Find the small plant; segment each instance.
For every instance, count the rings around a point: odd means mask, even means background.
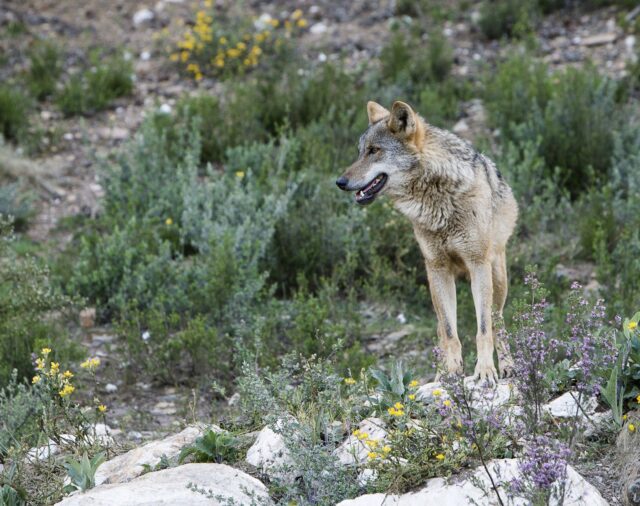
[[[95,54],[90,57],[92,67],[71,76],[56,98],[56,103],[66,116],[95,113],[109,107],[113,100],[132,94],[133,88],[133,70],[131,61],[121,54],[102,59],[99,55]]]
[[[95,487],[95,474],[97,469],[105,460],[105,454],[101,452],[89,459],[87,453],[84,451],[82,458],[78,461],[70,458],[63,464],[71,481],[64,489],[66,493],[76,490],[85,491]]]
[[[481,30],[487,39],[499,39],[503,37],[520,36],[531,30],[534,21],[538,14],[538,6],[536,0],[486,0],[482,3],[479,24]]]
[[[12,220],[12,226],[17,231],[23,231],[27,228],[28,222],[33,213],[31,206],[31,200],[30,195],[20,191],[20,187],[19,183],[6,184],[0,187],[0,215],[8,217]]]
[[[217,432],[209,428],[204,434],[196,439],[193,445],[183,448],[179,456],[179,463],[183,463],[187,457],[193,456],[194,462],[234,463],[238,458],[238,448],[239,442],[237,438],[226,432]]]
[[[58,80],[62,72],[61,57],[59,51],[56,46],[49,42],[37,42],[29,52],[29,56],[30,66],[26,77],[27,81],[27,85],[31,93],[37,100],[41,101],[54,94]]]
[[[31,104],[27,96],[15,87],[4,83],[0,85],[0,135],[6,139],[12,141],[19,141],[21,136],[26,133],[29,122],[28,116],[31,108]]]
[[[264,15],[252,23],[244,16],[216,14],[212,9],[209,1],[206,10],[197,11],[194,25],[185,32],[170,54],[170,60],[180,64],[196,81],[200,81],[205,75],[227,77],[245,73],[255,68],[265,59],[272,59],[282,52],[287,41],[297,36],[307,27],[308,23],[300,9],[294,10],[287,18],[279,19]]]

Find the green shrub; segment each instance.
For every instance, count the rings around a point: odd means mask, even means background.
[[[54,93],[56,88],[57,83],[62,71],[62,67],[60,54],[56,46],[48,42],[37,42],[29,52],[29,56],[30,66],[26,77],[27,81],[27,85],[32,95],[38,100],[43,100]]]
[[[5,139],[13,141],[18,141],[25,132],[29,124],[28,116],[31,109],[31,104],[28,98],[18,89],[6,84],[0,84],[0,133]]]
[[[133,64],[122,55],[118,55],[107,58],[101,59],[99,55],[92,55],[91,59],[92,67],[71,76],[56,98],[56,102],[66,116],[93,113],[108,108],[114,99],[130,95],[133,90]]]
[[[0,387],[6,384],[15,368],[19,378],[30,377],[33,370],[30,354],[42,346],[55,344],[60,358],[68,357],[74,353],[73,343],[67,339],[56,326],[56,320],[51,312],[59,312],[69,307],[70,301],[59,293],[58,289],[52,286],[48,271],[36,259],[29,257],[24,258],[18,257],[12,247],[12,237],[10,229],[5,218],[0,216],[0,302],[0,377]]]
[[[0,186],[0,215],[7,217],[11,219],[13,228],[18,231],[22,231],[26,229],[29,219],[32,215],[32,211],[30,203],[31,199],[29,195],[20,191],[20,185],[16,183]]]
[[[209,428],[203,435],[197,438],[193,444],[182,449],[179,456],[179,462],[182,463],[187,457],[192,456],[194,462],[234,463],[238,458],[238,450],[239,442],[237,438],[225,432],[217,432]]]
[[[486,38],[491,39],[499,39],[505,36],[509,37],[522,35],[531,30],[537,16],[538,6],[536,0],[486,0],[481,4],[479,27]]]
[[[614,82],[599,75],[592,66],[582,70],[570,69],[547,77],[544,65],[531,63],[528,59],[515,57],[500,66],[494,77],[490,79],[486,87],[486,97],[492,123],[500,128],[505,141],[513,140],[518,143],[534,142],[539,146],[539,154],[545,160],[547,178],[555,178],[574,198],[594,184],[605,181],[609,172],[614,144],[614,132],[619,129],[622,123],[621,109],[616,100],[617,88]]]

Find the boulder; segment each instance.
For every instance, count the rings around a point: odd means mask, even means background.
[[[192,443],[203,434],[203,428],[195,426],[189,426],[179,433],[169,436],[164,439],[150,442],[142,446],[129,451],[103,463],[96,471],[95,479],[96,485],[127,482],[141,475],[144,471],[146,466],[155,467],[160,461],[163,455],[170,459],[178,456],[182,448]],[[222,431],[217,427],[212,425],[211,430]]]
[[[182,466],[145,474],[129,482],[98,486],[83,493],[77,493],[62,500],[57,506],[78,506],[82,505],[103,506],[152,506],[160,505],[183,506],[241,504],[271,504],[265,484],[241,471],[223,464],[188,464]]]
[[[487,412],[491,411],[499,407],[512,403],[516,392],[515,387],[509,379],[501,379],[494,385],[487,384],[476,380],[472,377],[466,377],[464,381],[465,388],[469,389],[471,393],[472,406],[480,410]],[[428,404],[435,402],[437,398],[444,400],[450,397],[445,388],[440,382],[432,382],[421,386],[416,393],[418,399]],[[441,392],[437,397],[433,394],[437,391]]]
[[[618,467],[619,475],[620,496],[625,506],[640,506],[640,435],[636,426],[640,426],[640,409],[629,413],[627,421],[622,428],[617,439],[616,457],[615,461]]]
[[[275,432],[268,426],[261,430],[255,442],[249,449],[246,456],[246,461],[262,471],[269,476],[283,480],[291,483],[295,478],[295,473],[290,470],[292,463],[290,455],[285,443],[284,439],[281,434]]]
[[[467,504],[475,504],[481,506],[495,506],[499,504],[497,497],[491,488],[490,480],[483,468],[479,467],[466,477],[458,477],[447,481],[442,478],[435,478],[428,480],[424,488],[418,491],[400,495],[372,494],[363,495],[357,498],[340,502],[337,506],[422,506],[432,504],[440,506],[457,506]],[[567,485],[563,505],[568,506],[607,506],[608,504],[595,487],[590,484],[570,466],[567,466]],[[512,497],[508,500],[502,484],[510,481],[519,476],[518,459],[503,459],[489,462],[488,467],[500,490],[501,496],[505,504],[524,505],[528,503],[522,498]],[[551,499],[550,505],[560,504],[557,500]]]
[[[370,450],[364,442],[352,434],[334,451],[334,454],[343,465],[361,464],[367,461]],[[368,440],[378,440],[382,443],[387,436],[386,425],[384,421],[378,418],[369,418],[362,421],[358,426],[360,432],[368,434]]]
[[[590,416],[594,414],[597,407],[598,402],[595,397],[591,397],[585,398],[580,401],[580,408],[578,408],[578,398],[579,394],[576,392],[568,391],[541,408],[555,418],[567,418],[582,417],[585,415]]]

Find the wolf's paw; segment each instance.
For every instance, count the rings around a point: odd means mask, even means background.
[[[507,378],[515,376],[515,369],[513,361],[507,361],[503,360],[499,362],[499,370],[501,378]]]
[[[473,377],[482,383],[495,384],[498,380],[498,374],[495,367],[492,363],[485,363],[477,362],[474,373]]]
[[[446,358],[446,365],[448,374],[452,374],[463,375],[463,361],[461,356],[450,356]]]

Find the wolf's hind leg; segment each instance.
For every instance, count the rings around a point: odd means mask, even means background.
[[[506,301],[508,289],[508,283],[506,263],[506,253],[503,251],[495,257],[492,263],[493,293],[493,303],[495,307],[497,319],[502,320],[503,316],[503,309]],[[505,335],[497,332],[494,325],[493,332],[494,342],[497,352],[499,370],[501,377],[511,377],[514,373],[514,364]]]
[[[463,372],[463,365],[461,345],[457,332],[457,317],[455,275],[446,268],[439,268],[431,269],[427,268],[427,272],[431,296],[438,321],[437,333],[439,340],[439,348],[443,351],[445,365],[448,372],[460,374]]]

